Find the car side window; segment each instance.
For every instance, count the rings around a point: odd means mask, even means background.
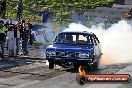
[[[90,44],[93,44],[93,36],[88,36],[87,38],[87,42]]]
[[[90,36],[91,45],[92,44],[96,45],[95,44],[95,41],[94,36]]]
[[[96,44],[96,42],[94,36],[92,36],[92,41],[95,46]]]

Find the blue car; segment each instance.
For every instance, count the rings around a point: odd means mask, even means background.
[[[49,45],[46,49],[46,59],[48,60],[49,64],[49,69],[53,69],[55,65],[58,65],[64,67],[71,65],[77,68],[80,66],[90,67],[91,71],[93,68],[98,69],[99,65],[99,62],[102,54],[101,50],[101,46],[99,40],[94,33],[88,32],[87,31],[81,32],[72,32],[68,31],[66,32],[62,32],[57,35],[52,45]]]

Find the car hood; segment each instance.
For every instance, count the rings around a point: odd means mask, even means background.
[[[94,46],[95,45],[88,44],[90,45],[72,45],[68,44],[70,45],[62,44],[56,44],[52,45],[49,45],[47,48],[47,50],[62,51],[65,52],[87,52],[93,50]]]

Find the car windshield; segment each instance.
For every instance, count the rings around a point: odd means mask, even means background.
[[[56,38],[54,42],[54,44],[93,44],[93,36],[92,35],[77,33],[60,33]]]

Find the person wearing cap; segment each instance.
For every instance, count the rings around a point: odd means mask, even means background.
[[[3,58],[4,56],[4,49],[6,37],[7,29],[4,25],[4,21],[2,20],[0,20],[0,43],[2,54],[1,54]]]

